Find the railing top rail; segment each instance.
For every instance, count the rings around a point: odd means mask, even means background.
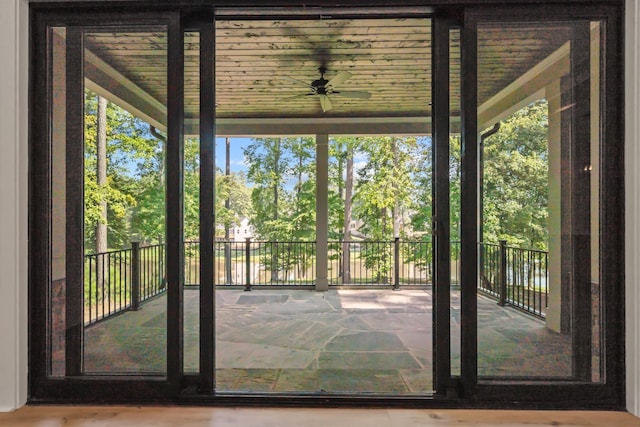
[[[548,251],[543,250],[539,249],[518,247],[509,245],[506,245],[505,248],[509,250],[516,251],[528,252],[532,252],[544,254],[548,254]],[[495,247],[499,247],[500,245],[499,243],[487,242],[478,242],[479,246],[480,245]]]
[[[328,240],[328,244],[393,244],[396,240]],[[290,241],[278,240],[280,241],[251,240],[250,243],[255,244],[316,244],[316,241],[306,241],[300,240]],[[524,248],[507,245],[506,248],[511,251],[529,252],[548,255],[548,251],[530,248]],[[98,253],[88,253],[84,255],[87,257],[92,257],[100,255],[131,251],[131,248],[126,248],[122,249],[116,249]],[[401,239],[398,243],[405,244],[431,244],[432,240],[411,240]],[[221,240],[216,240],[215,243],[245,244],[245,241]],[[140,246],[140,249],[146,249],[165,246],[163,242],[150,245]],[[500,243],[488,242],[478,242],[478,245],[493,247],[499,247]],[[185,240],[184,244],[199,244],[200,242],[196,240]],[[458,241],[450,241],[451,245],[461,243]]]
[[[288,241],[290,240],[271,240],[267,241],[261,240],[251,240],[250,243],[267,244],[316,244],[316,240],[310,241],[295,240]],[[245,243],[243,242],[236,242],[239,243]],[[216,241],[219,242],[221,241]]]
[[[329,240],[330,243],[394,243],[396,240],[370,240],[350,240],[346,241],[342,240]],[[412,240],[400,239],[399,242],[402,243],[414,243],[418,244],[418,243],[422,244],[431,243],[431,240]]]
[[[148,245],[144,246],[140,246],[139,249],[148,249],[152,248],[163,247],[164,245],[164,243],[160,243],[156,244]]]
[[[478,242],[478,245],[493,247],[498,248],[500,247],[500,244],[491,242]]]
[[[130,252],[132,248],[127,248],[123,249],[116,249],[103,252],[97,252],[87,253],[83,256],[88,257],[94,257],[102,255],[110,254],[114,254],[124,252]]]
[[[249,243],[316,243],[316,241],[306,240],[255,240],[251,239]],[[242,244],[246,243],[245,239],[236,241],[237,240],[230,240],[216,239],[214,243],[242,243]],[[188,240],[183,243],[198,244],[201,243],[196,240]]]
[[[548,251],[540,250],[541,249],[523,248],[511,246],[506,246],[506,249],[510,251],[523,252],[530,252],[542,254],[548,254]]]
[[[117,249],[110,250],[103,252],[95,252],[87,253],[83,256],[88,257],[93,257],[101,255],[109,254],[113,254],[121,252],[129,252],[133,249],[130,246],[129,248]],[[140,250],[147,249],[163,247],[165,243],[156,243],[158,244],[153,244],[139,247]]]
[[[372,240],[368,239],[362,240],[350,240],[328,239],[328,243],[392,243],[396,240]],[[249,243],[316,243],[316,240],[256,240],[252,239]],[[431,243],[431,240],[416,240],[400,239],[400,243]],[[245,243],[245,240],[236,241],[234,240],[228,240],[216,239],[215,243]],[[184,243],[189,243],[198,244],[199,240],[185,240]],[[460,243],[455,240],[450,243]]]

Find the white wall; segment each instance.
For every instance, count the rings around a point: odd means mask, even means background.
[[[27,77],[28,61],[27,52],[28,8],[24,0],[2,0],[0,7],[0,82],[0,201],[0,287],[0,411],[6,411],[20,407],[26,402],[27,392],[27,161]]]
[[[625,92],[626,96],[625,105],[625,175],[626,197],[626,237],[625,241],[626,283],[626,370],[627,392],[627,410],[640,417],[640,261],[640,167],[640,97],[640,70],[639,66],[640,34],[640,11],[637,0],[627,0],[625,24],[626,29],[625,42]]]
[[[27,127],[28,15],[27,0],[1,0],[0,5],[0,104],[0,201],[0,300],[0,395],[0,411],[11,410],[25,404],[27,394],[27,149]],[[626,27],[626,138],[626,284],[627,406],[630,412],[640,416],[640,263],[640,159],[640,34],[639,30],[640,12],[636,0],[626,0]]]

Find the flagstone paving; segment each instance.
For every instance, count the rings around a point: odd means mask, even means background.
[[[304,290],[267,289],[245,292],[241,290],[223,289],[216,292],[216,385],[218,390],[266,392],[336,392],[423,394],[432,391],[432,298],[430,290],[331,290],[327,292]],[[568,377],[571,371],[570,336],[553,333],[539,320],[508,307],[499,307],[493,300],[478,296],[478,375],[514,377]],[[124,313],[87,328],[85,332],[84,365],[86,373],[163,373],[166,362],[166,296],[145,303],[139,311]],[[197,372],[199,348],[199,292],[187,288],[184,299],[184,353],[185,372]],[[452,371],[459,374],[460,358],[459,292],[453,291],[451,296],[452,324]]]

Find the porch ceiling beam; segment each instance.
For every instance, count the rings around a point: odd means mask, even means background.
[[[167,113],[166,106],[125,76],[92,52],[85,50],[85,64],[84,71],[86,88],[92,91],[128,111],[132,114],[160,130],[166,133]]]
[[[378,117],[326,118],[220,118],[216,120],[216,135],[239,137],[297,135],[314,135],[319,134],[342,135],[425,135],[431,133],[431,117]],[[198,118],[185,119],[185,134],[194,136],[198,131]]]
[[[544,88],[552,82],[569,73],[570,65],[570,50],[569,43],[566,43],[526,72],[484,103],[478,107],[478,130],[485,129],[506,118],[532,102],[544,97]]]

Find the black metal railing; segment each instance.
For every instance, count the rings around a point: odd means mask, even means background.
[[[244,242],[226,241],[216,241],[214,254],[215,272],[215,285],[219,286],[232,285],[240,285],[250,288],[254,286],[296,286],[313,285],[316,277],[315,263],[316,243],[311,241],[252,241],[248,238]],[[200,285],[200,270],[199,241],[186,241],[185,246],[185,285]]]
[[[85,256],[84,314],[85,324],[91,324],[126,309],[131,306],[132,273],[131,269],[132,255],[132,249],[126,249],[88,255]]]
[[[163,292],[166,287],[164,267],[164,245],[160,244],[141,247],[138,242],[132,242],[131,248],[86,255],[85,260],[84,313],[84,324],[89,325],[125,310],[137,310],[141,303]]]
[[[394,241],[330,241],[329,245],[329,269],[328,276],[329,284],[333,286],[340,285],[389,285],[395,283],[394,254]],[[343,255],[348,249],[349,258],[346,262]]]
[[[134,241],[130,248],[85,256],[85,324],[92,324],[125,310],[137,310],[142,303],[166,290],[164,245],[160,244],[142,247]],[[432,242],[428,241],[395,241],[330,241],[328,245],[328,279],[331,286],[390,286],[397,289],[403,286],[430,286],[433,280]],[[316,243],[307,241],[285,242],[246,241],[241,242],[229,241],[216,241],[214,254],[216,286],[241,286],[248,290],[255,286],[279,286],[312,287],[316,278]],[[545,318],[548,295],[548,252],[510,247],[503,241],[499,244],[479,243],[479,270],[478,291],[497,299],[500,305],[508,304],[539,317]],[[184,244],[185,264],[185,286],[200,286],[200,242],[187,240]],[[459,284],[460,270],[460,243],[455,241],[451,243],[451,282],[454,287]],[[347,249],[348,257],[343,256]]]
[[[548,285],[549,281],[548,264],[548,252],[539,250],[519,248],[507,246],[507,242],[503,240],[499,244],[479,243],[480,269],[480,276],[477,289],[485,294],[496,298],[499,304],[503,306],[508,304],[541,318],[545,318],[548,305]]]
[[[433,274],[432,251],[432,243],[428,241],[403,241],[396,239],[392,241],[335,241],[329,242],[329,282],[331,286],[348,285],[354,286],[391,285],[397,288],[402,285],[431,285]],[[348,257],[344,257],[345,250],[349,251]]]

